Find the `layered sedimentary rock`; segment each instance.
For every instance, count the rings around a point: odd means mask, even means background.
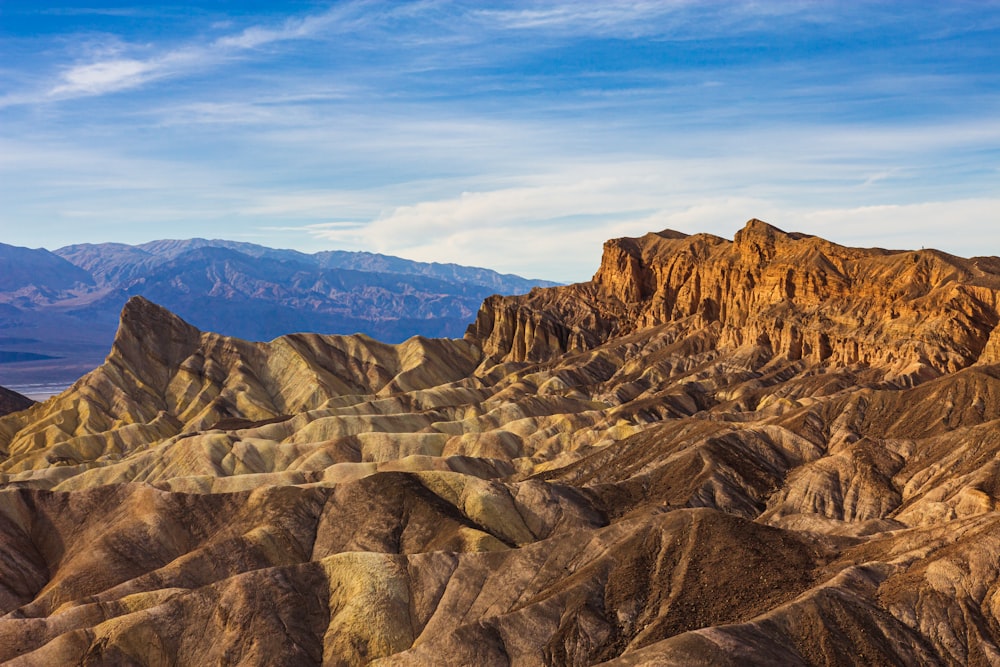
[[[606,242],[601,266],[592,282],[533,292],[522,297],[493,297],[480,312],[471,334],[491,358],[534,362],[578,350],[592,349],[612,338],[666,324],[678,338],[703,330],[706,344],[722,353],[757,344],[770,356],[833,367],[860,365],[876,368],[891,378],[924,379],[957,370],[981,359],[985,362],[998,361],[997,306],[1000,269],[992,259],[963,259],[932,250],[908,252],[847,248],[806,234],[786,233],[758,220],[751,220],[732,242],[709,235],[686,236],[672,231]]]
[[[594,281],[487,300],[465,340],[413,339],[394,347],[360,336],[294,335],[264,345],[203,333],[145,299],[129,301],[107,362],[60,396],[0,420],[0,659],[25,664],[748,665],[996,664],[1000,659],[1000,336],[997,332],[1000,259],[961,259],[934,251],[904,252],[847,248],[752,221],[732,240],[667,232],[609,242]]]

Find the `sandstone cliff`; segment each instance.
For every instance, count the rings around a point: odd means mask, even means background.
[[[1000,334],[996,333],[999,259],[960,259],[940,253],[853,249],[752,221],[733,241],[668,232],[609,242],[594,281],[486,301],[465,341],[413,339],[394,347],[360,336],[294,335],[261,345],[204,332],[142,298],[129,302],[107,362],[61,396],[0,419],[0,656],[11,664],[756,665],[985,665],[1000,662]]]
[[[732,242],[709,235],[686,236],[673,231],[606,242],[600,268],[590,283],[533,292],[527,296],[495,297],[485,303],[467,336],[496,361],[541,361],[571,351],[591,349],[615,337],[668,324],[669,335],[680,338],[702,335],[721,353],[747,346],[763,347],[768,359],[801,360],[807,365],[831,367],[865,366],[878,369],[890,380],[910,382],[949,373],[979,361],[998,362],[998,296],[1000,292],[1000,271],[994,263],[963,259],[932,250],[909,252],[847,248],[812,236],[786,233],[758,220],[751,220]]]

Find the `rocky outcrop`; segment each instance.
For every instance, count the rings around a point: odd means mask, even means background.
[[[106,363],[59,397],[0,419],[0,659],[15,664],[745,665],[987,665],[1000,661],[1000,438],[1000,371],[995,301],[998,259],[964,260],[939,253],[852,249],[752,221],[734,240],[666,233],[609,241],[594,281],[486,301],[466,341],[414,339],[392,347],[361,336],[294,335],[264,345],[205,333],[144,298],[129,301]]]
[[[847,248],[815,237],[785,232],[753,219],[730,242],[708,235],[686,236],[670,231],[634,239],[618,239],[606,242],[601,266],[590,283],[487,301],[466,336],[495,361],[540,361],[574,350],[592,348],[616,336],[667,325],[672,336],[681,338],[703,333],[720,352],[758,345],[770,359],[800,360],[806,365],[839,368],[862,367],[879,369],[888,381],[911,383],[954,371],[997,355],[991,336],[999,321],[1000,273],[989,263],[966,260],[935,251],[899,252]]]

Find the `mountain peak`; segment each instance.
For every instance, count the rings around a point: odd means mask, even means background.
[[[136,375],[148,377],[152,385],[161,390],[170,374],[165,369],[178,365],[199,344],[201,332],[170,311],[140,296],[134,296],[128,300],[121,312],[120,325],[114,341],[109,359]]]
[[[11,291],[33,286],[53,295],[60,292],[83,287],[93,286],[94,282],[90,274],[60,257],[45,249],[32,249],[0,243],[0,273],[3,277],[2,291]]]
[[[689,235],[685,233],[675,230],[669,229],[665,229],[653,234],[664,239],[677,240],[681,240],[689,237]]]
[[[118,334],[142,334],[151,333],[155,336],[167,333],[174,333],[181,332],[186,335],[200,333],[197,329],[169,310],[153,302],[142,296],[133,296],[125,304],[121,313],[121,326]]]
[[[738,245],[761,241],[761,240],[773,243],[778,240],[785,240],[791,238],[799,238],[805,235],[797,234],[790,234],[768,223],[756,218],[752,218],[734,235],[734,242]]]
[[[790,242],[794,242],[814,238],[808,234],[793,232],[787,232],[756,218],[752,218],[734,235],[734,244],[739,251],[749,257],[764,263],[770,262],[782,252],[778,250],[778,246],[784,246]]]
[[[751,218],[746,223],[741,231],[745,233],[752,234],[779,235],[787,235],[787,233],[777,227],[757,218]]]

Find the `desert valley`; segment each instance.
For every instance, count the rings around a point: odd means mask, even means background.
[[[107,360],[60,395],[22,410],[15,394],[0,399],[0,570],[0,660],[12,665],[105,664],[156,665],[993,665],[1000,657],[1000,258],[848,247],[751,219],[732,239],[667,231],[608,241],[592,281],[486,298],[463,338],[412,338],[394,345],[358,335],[295,334],[255,343],[202,330],[139,295],[127,301]]]

